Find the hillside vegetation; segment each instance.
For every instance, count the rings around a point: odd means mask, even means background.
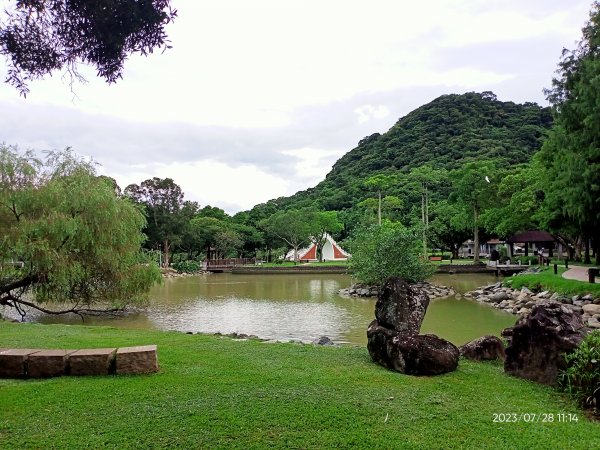
[[[444,95],[402,117],[389,131],[383,134],[376,133],[361,140],[357,146],[339,159],[325,179],[315,187],[299,192],[292,196],[275,199],[253,208],[271,210],[274,205],[290,209],[317,205],[322,209],[338,211],[351,208],[369,196],[362,185],[365,179],[377,173],[391,173],[408,174],[410,170],[427,164],[435,168],[457,169],[466,161],[498,159],[501,164],[512,165],[528,162],[534,153],[539,150],[552,123],[551,108],[543,108],[535,103],[517,104],[513,102],[502,102],[491,92],[471,93]],[[402,189],[401,184],[391,191],[397,196]],[[405,207],[411,203],[405,201]]]

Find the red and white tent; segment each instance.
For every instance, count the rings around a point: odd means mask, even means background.
[[[326,234],[326,240],[323,249],[323,261],[346,261],[351,255],[339,246],[335,240],[328,234]],[[316,243],[311,243],[311,245],[306,248],[298,250],[298,260],[302,262],[311,262],[318,261],[317,248]],[[285,259],[293,261],[294,259],[294,251],[292,250],[287,253]]]

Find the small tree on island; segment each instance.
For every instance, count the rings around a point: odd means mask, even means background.
[[[411,283],[424,280],[435,272],[435,267],[422,257],[421,236],[419,230],[407,228],[399,223],[384,221],[381,226],[373,226],[359,231],[352,241],[352,257],[349,263],[353,276],[364,284],[383,285],[388,278],[394,276],[402,278]]]
[[[140,250],[145,237],[141,232],[146,220],[139,208],[126,198],[118,197],[113,185],[104,178],[95,176],[93,165],[78,158],[69,151],[48,154],[45,162],[39,159],[31,152],[20,154],[15,148],[0,146],[0,283],[0,305],[13,307],[24,317],[27,306],[51,314],[95,314],[120,311],[127,303],[141,300],[152,285],[160,280],[159,270]],[[60,304],[60,309],[49,309],[49,303]]]

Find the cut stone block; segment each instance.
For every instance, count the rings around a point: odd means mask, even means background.
[[[29,355],[32,355],[42,350],[36,349],[4,349],[0,354],[0,378],[23,378],[27,376],[26,366],[26,362]]]
[[[78,350],[69,355],[69,361],[70,375],[80,376],[89,375],[106,375],[110,373],[115,357],[116,348],[105,348],[101,349],[86,349]]]
[[[31,378],[45,378],[65,375],[67,359],[67,355],[75,351],[73,350],[41,350],[28,356],[27,364],[28,370],[27,375]]]
[[[133,374],[158,372],[157,353],[156,355],[157,345],[149,345],[147,346],[143,346],[120,348],[117,350],[116,357],[116,374]]]

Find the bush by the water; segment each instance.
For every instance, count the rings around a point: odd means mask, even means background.
[[[600,406],[600,331],[593,331],[586,337],[575,351],[565,356],[567,368],[561,375],[561,385],[564,390],[580,402],[584,407],[591,408],[598,413]]]
[[[410,283],[424,280],[435,272],[435,267],[422,257],[422,243],[420,234],[417,230],[406,228],[402,224],[386,221],[380,226],[374,226],[361,230],[352,241],[352,257],[349,264],[354,277],[363,283],[381,285],[388,278],[394,276],[400,277]]]
[[[178,261],[172,264],[172,267],[176,270],[181,273],[194,273],[199,271],[201,267],[200,263],[194,260],[186,260],[184,261]]]

